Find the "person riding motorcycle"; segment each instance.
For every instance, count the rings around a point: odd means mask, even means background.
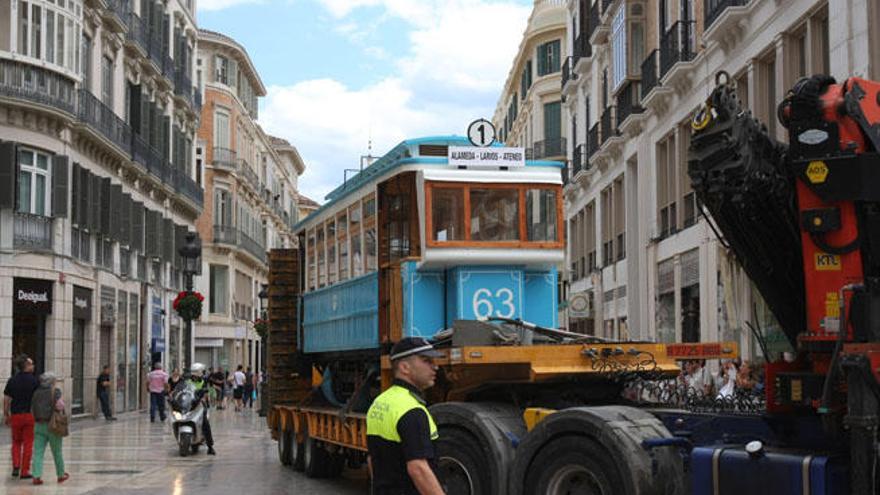
[[[210,455],[217,455],[213,447],[214,443],[208,416],[207,412],[208,404],[208,396],[209,386],[205,375],[206,369],[205,365],[201,363],[194,363],[191,367],[189,377],[185,380],[194,386],[197,399],[203,401],[206,409],[202,425],[202,432],[205,439],[205,443],[208,448],[207,453]]]

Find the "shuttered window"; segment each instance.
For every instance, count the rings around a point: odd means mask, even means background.
[[[17,201],[17,211],[42,216],[48,216],[51,211],[51,157],[45,153],[25,148],[18,147],[18,176],[16,197]]]
[[[560,40],[555,40],[541,45],[537,48],[538,68],[538,77],[554,73],[559,72],[561,55],[560,49],[561,45]]]
[[[681,269],[681,287],[684,288],[699,284],[699,249],[693,249],[682,254],[680,259]]]
[[[145,210],[143,204],[139,202],[134,202],[132,206],[131,216],[132,234],[131,245],[132,249],[144,253],[145,220],[144,215]]]
[[[674,263],[672,258],[659,262],[658,267],[657,292],[661,295],[674,292]]]

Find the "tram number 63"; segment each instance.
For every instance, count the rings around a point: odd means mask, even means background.
[[[494,316],[508,318],[513,318],[515,314],[515,306],[513,300],[514,296],[513,291],[507,288],[503,288],[499,289],[493,294],[491,290],[486,288],[480,288],[474,292],[472,302],[474,315],[478,318],[487,318]],[[500,309],[496,310],[496,304]],[[505,312],[501,311],[504,309],[508,310]]]

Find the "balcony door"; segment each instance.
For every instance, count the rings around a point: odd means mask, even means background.
[[[544,152],[543,156],[555,156],[564,154],[561,145],[561,131],[562,127],[561,104],[558,100],[557,102],[548,103],[544,105]]]

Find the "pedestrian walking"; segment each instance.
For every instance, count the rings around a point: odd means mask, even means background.
[[[218,366],[208,378],[208,380],[214,392],[216,398],[215,403],[216,410],[223,410],[224,394],[224,386],[225,376],[222,370]]]
[[[34,440],[34,418],[31,412],[32,396],[40,384],[33,373],[34,369],[34,362],[26,355],[21,355],[15,360],[16,374],[9,379],[4,389],[4,423],[11,428],[12,438],[12,449],[13,477],[19,476],[21,480],[32,478],[30,469]]]
[[[56,387],[56,375],[51,372],[45,372],[40,377],[40,385],[33,395],[31,407],[35,422],[35,435],[33,465],[33,485],[42,485],[43,458],[47,444],[50,446],[55,466],[58,484],[69,479],[69,474],[65,472],[65,468],[62,453],[62,437],[48,427],[55,411],[64,411],[64,407],[61,390]]]
[[[245,407],[252,409],[253,405],[254,381],[254,375],[250,367],[248,367],[245,374],[245,378],[243,398],[243,402]]]
[[[437,367],[432,358],[443,356],[426,339],[410,337],[402,339],[392,347],[390,357],[394,379],[393,385],[375,399],[367,414],[367,437],[370,467],[372,475],[372,493],[377,495],[390,494],[420,494],[441,495],[445,492],[438,481],[434,442],[439,438],[437,427],[426,406],[423,391],[434,385]]]
[[[243,366],[239,364],[233,375],[233,396],[235,403],[235,411],[237,412],[242,410],[243,404],[243,398],[244,386],[246,381],[246,377],[243,371],[242,372]]]
[[[223,382],[223,408],[228,408],[230,401],[232,397],[232,378],[229,371],[225,370]]]
[[[153,363],[153,370],[147,374],[147,386],[150,397],[150,422],[154,424],[157,411],[161,422],[165,422],[165,400],[166,384],[169,378],[167,373],[163,369],[163,365],[159,362]]]
[[[102,412],[106,420],[110,421],[118,419],[112,415],[109,397],[109,393],[112,383],[110,375],[110,365],[103,365],[102,372],[97,379],[97,393],[100,403]]]

